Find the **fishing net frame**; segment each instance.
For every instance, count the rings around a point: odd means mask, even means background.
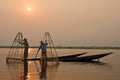
[[[14,39],[9,51],[7,56],[6,59],[7,64],[10,60],[11,61],[13,62],[15,60],[23,60],[24,56],[23,58],[24,54],[24,46],[19,43],[23,41],[23,34],[20,32],[18,32]]]

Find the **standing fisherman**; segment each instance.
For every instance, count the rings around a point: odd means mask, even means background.
[[[46,40],[45,42],[41,41],[40,43],[41,43],[39,48],[35,57],[36,58],[38,54],[40,49],[41,49],[41,59],[43,60],[47,58],[46,50],[47,44]]]
[[[24,38],[22,42],[18,42],[22,45],[24,45],[24,59],[25,61],[28,57],[28,50],[29,46],[28,42],[26,38]]]

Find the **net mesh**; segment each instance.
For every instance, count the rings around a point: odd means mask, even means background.
[[[48,46],[47,44],[47,58],[53,61],[58,61],[58,57],[57,52],[55,48],[55,46],[51,36],[49,32],[46,32],[43,37],[43,41],[46,42],[47,42]]]
[[[18,32],[14,39],[14,40],[9,51],[6,59],[7,59],[8,62],[8,58],[10,60],[11,58],[13,62],[13,58],[15,60],[19,60],[23,59],[24,51],[24,49],[23,45],[20,44],[21,41],[22,43],[23,37],[23,36],[21,32]]]

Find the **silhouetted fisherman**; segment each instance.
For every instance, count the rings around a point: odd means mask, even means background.
[[[29,46],[28,42],[26,38],[24,38],[22,42],[18,42],[22,45],[24,45],[24,59],[25,61],[28,57],[28,50]]]

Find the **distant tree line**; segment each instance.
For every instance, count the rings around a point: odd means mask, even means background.
[[[77,47],[73,46],[75,47],[71,46],[62,46],[50,47],[49,46],[46,48],[50,48],[63,49],[120,49],[120,47],[100,47],[92,46],[86,47],[80,46],[82,47]],[[0,46],[0,48],[10,48],[12,47],[10,46]],[[28,48],[39,48],[39,46],[31,46]],[[21,46],[15,46],[11,48],[16,48],[20,47]],[[21,48],[23,48],[22,46]]]

